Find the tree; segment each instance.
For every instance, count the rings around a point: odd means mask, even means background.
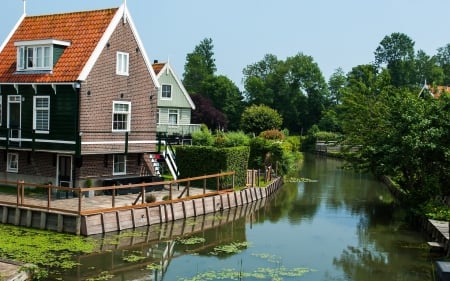
[[[228,122],[228,129],[233,130],[237,130],[239,127],[240,118],[243,110],[243,98],[239,89],[228,77],[221,75],[217,76],[211,76],[203,82],[202,95],[208,97],[212,102],[213,106],[225,114],[227,118]]]
[[[445,46],[439,48],[438,47],[436,57],[435,55],[437,65],[442,69],[444,76],[444,82],[443,80],[444,85],[450,85],[450,43]]]
[[[344,72],[341,67],[335,70],[335,72],[329,77],[328,87],[330,95],[329,98],[329,102],[336,105],[340,103],[340,101],[342,94],[343,90],[346,85],[347,80]]]
[[[241,118],[240,125],[242,130],[247,133],[252,133],[258,135],[262,132],[271,129],[280,129],[282,124],[282,118],[279,113],[275,110],[267,106],[263,105],[252,105],[244,110]]]
[[[391,81],[394,86],[399,87],[414,85],[416,82],[414,63],[414,41],[406,35],[402,33],[393,33],[390,35],[384,37],[375,51],[375,64],[378,68],[385,64],[391,75]]]
[[[200,94],[192,94],[191,97],[196,107],[196,109],[192,112],[191,119],[193,123],[201,124],[205,124],[208,128],[213,129],[217,129],[221,130],[223,129],[227,129],[228,125],[228,121],[224,113],[214,107],[211,100],[207,97]]]
[[[184,68],[183,80],[183,84],[189,93],[202,93],[202,83],[216,72],[216,68],[214,56],[212,38],[206,38],[201,41],[199,45],[195,46],[194,51],[186,55],[186,62]]]
[[[320,120],[322,111],[327,107],[328,91],[326,83],[318,66],[314,61],[312,57],[300,53],[292,57],[288,57],[285,61],[280,61],[273,55],[266,55],[262,61],[248,66],[243,71],[245,76],[244,83],[246,91],[245,95],[249,104],[264,104],[278,111],[282,116],[284,121],[283,126],[293,132],[299,133],[316,123]]]
[[[441,85],[444,81],[445,77],[444,73],[443,68],[439,67],[437,63],[437,58],[428,56],[424,51],[420,50],[416,53],[415,63],[417,75],[417,81],[423,83],[427,82],[427,84],[432,85]]]

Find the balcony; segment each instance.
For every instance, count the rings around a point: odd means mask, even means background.
[[[180,137],[191,136],[193,132],[200,131],[201,124],[176,124],[161,123],[157,124],[157,132],[160,133],[164,133],[169,136],[182,136]]]

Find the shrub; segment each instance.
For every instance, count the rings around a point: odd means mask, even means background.
[[[148,193],[150,194],[146,194],[146,203],[151,203],[156,202],[156,196],[154,194]]]
[[[202,127],[200,131],[193,132],[192,135],[192,143],[193,145],[206,146],[210,146],[214,144],[214,138],[212,134],[207,127],[202,125]]]
[[[277,129],[269,129],[271,130],[267,130],[260,133],[260,137],[270,140],[283,140],[285,137],[283,132]]]

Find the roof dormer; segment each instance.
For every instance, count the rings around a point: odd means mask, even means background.
[[[53,67],[56,63],[66,47],[70,46],[71,42],[52,39],[45,39],[43,40],[38,40],[20,41],[13,43],[17,48],[17,64],[16,69],[18,72],[37,71],[52,71]]]

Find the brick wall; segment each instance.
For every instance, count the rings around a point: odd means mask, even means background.
[[[129,141],[156,140],[156,113],[157,91],[149,73],[142,54],[142,50],[140,50],[128,23],[124,24],[121,20],[88,77],[81,85],[80,131],[83,132],[82,141],[123,140],[124,134],[112,133],[112,113],[113,101],[131,101],[131,129]],[[129,76],[116,75],[116,56],[118,51],[129,53]],[[123,151],[123,146],[101,145],[82,145],[82,153],[92,153],[97,151],[101,153],[107,151]],[[145,151],[154,150],[154,146],[146,145],[129,145],[129,151]],[[104,132],[102,133],[91,133],[93,132]],[[150,99],[151,94],[154,98]]]

